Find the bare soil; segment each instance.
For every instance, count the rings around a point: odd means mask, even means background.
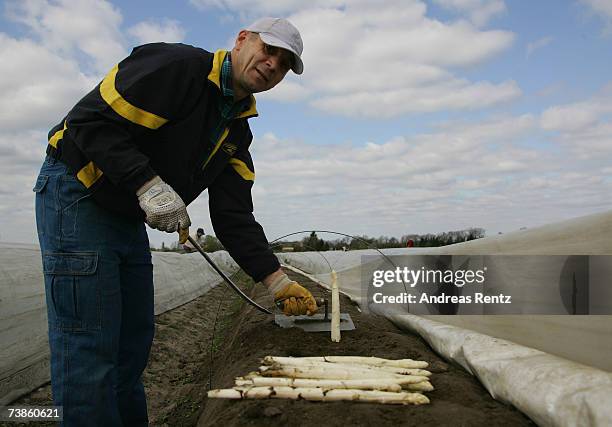
[[[372,425],[383,426],[414,425],[425,426],[512,426],[534,425],[529,419],[516,409],[493,399],[475,378],[460,368],[446,363],[436,355],[420,337],[400,331],[386,319],[361,313],[346,297],[341,296],[342,312],[350,313],[357,330],[343,332],[340,344],[331,342],[329,332],[307,333],[299,329],[282,329],[273,324],[273,317],[259,312],[250,306],[243,306],[228,329],[220,352],[223,356],[217,358],[213,368],[214,374],[213,388],[230,388],[235,378],[257,369],[260,359],[267,355],[290,356],[351,355],[373,356],[393,359],[406,358],[429,361],[435,391],[426,393],[432,404],[419,406],[386,405],[351,402],[319,402],[276,400],[247,400],[239,401],[205,398],[197,426],[320,426]],[[290,273],[293,278],[310,289],[316,297],[329,297],[329,293],[307,279]],[[266,301],[265,292],[256,286],[253,293],[254,299],[263,305]]]
[[[273,318],[242,302],[233,291],[222,285],[189,303],[156,317],[156,334],[149,363],[143,378],[148,399],[150,423],[157,426],[320,426],[372,425],[383,426],[413,425],[426,426],[511,426],[535,425],[516,409],[492,399],[476,379],[458,367],[446,363],[436,355],[420,337],[402,332],[384,318],[363,314],[346,298],[341,296],[342,311],[350,313],[357,330],[343,332],[341,343],[332,343],[328,333],[307,333],[299,329],[282,329],[274,324]],[[256,370],[265,355],[291,356],[358,355],[391,358],[408,358],[429,361],[435,390],[427,394],[432,404],[419,406],[401,406],[346,402],[316,402],[277,400],[251,400],[237,401],[206,398],[206,391],[211,388],[230,388],[235,377]],[[257,286],[242,272],[233,278],[262,305],[270,307],[271,301],[261,286]],[[46,386],[17,401],[12,405],[51,405],[50,386]],[[329,297],[328,293],[307,279],[290,273],[294,278],[307,287],[318,297]],[[31,423],[37,426],[46,425],[42,423]]]

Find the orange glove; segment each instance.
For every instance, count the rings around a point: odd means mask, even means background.
[[[185,227],[187,228],[179,228],[178,233],[179,231],[179,243],[181,244],[185,244],[183,243],[187,242],[189,235],[189,227]]]
[[[268,289],[273,296],[275,302],[282,310],[285,315],[313,315],[317,310],[317,304],[312,294],[305,288],[294,281],[291,281],[286,274],[282,274],[281,276],[268,286]]]

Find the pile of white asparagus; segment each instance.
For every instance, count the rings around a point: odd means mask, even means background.
[[[316,401],[340,401],[344,400],[390,404],[426,404],[431,401],[421,392],[432,391],[433,387],[429,381],[431,373],[423,368],[429,367],[427,362],[408,359],[392,360],[373,357],[347,356],[297,357],[284,357],[266,356],[257,372],[252,372],[243,377],[236,377],[234,388],[212,390],[208,392],[208,398],[247,399],[263,399],[274,398]]]

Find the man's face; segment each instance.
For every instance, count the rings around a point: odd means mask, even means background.
[[[240,31],[232,55],[233,80],[234,90],[243,95],[261,92],[271,89],[281,81],[292,66],[293,54],[287,50],[267,45],[263,42],[258,34],[245,31]]]

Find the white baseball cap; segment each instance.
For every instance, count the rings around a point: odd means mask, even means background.
[[[297,28],[287,20],[283,18],[272,18],[269,17],[258,20],[245,29],[251,32],[258,33],[263,42],[269,45],[285,49],[293,53],[294,59],[292,69],[297,75],[302,74],[303,70],[303,63],[301,57],[303,49],[303,43],[299,32]]]

